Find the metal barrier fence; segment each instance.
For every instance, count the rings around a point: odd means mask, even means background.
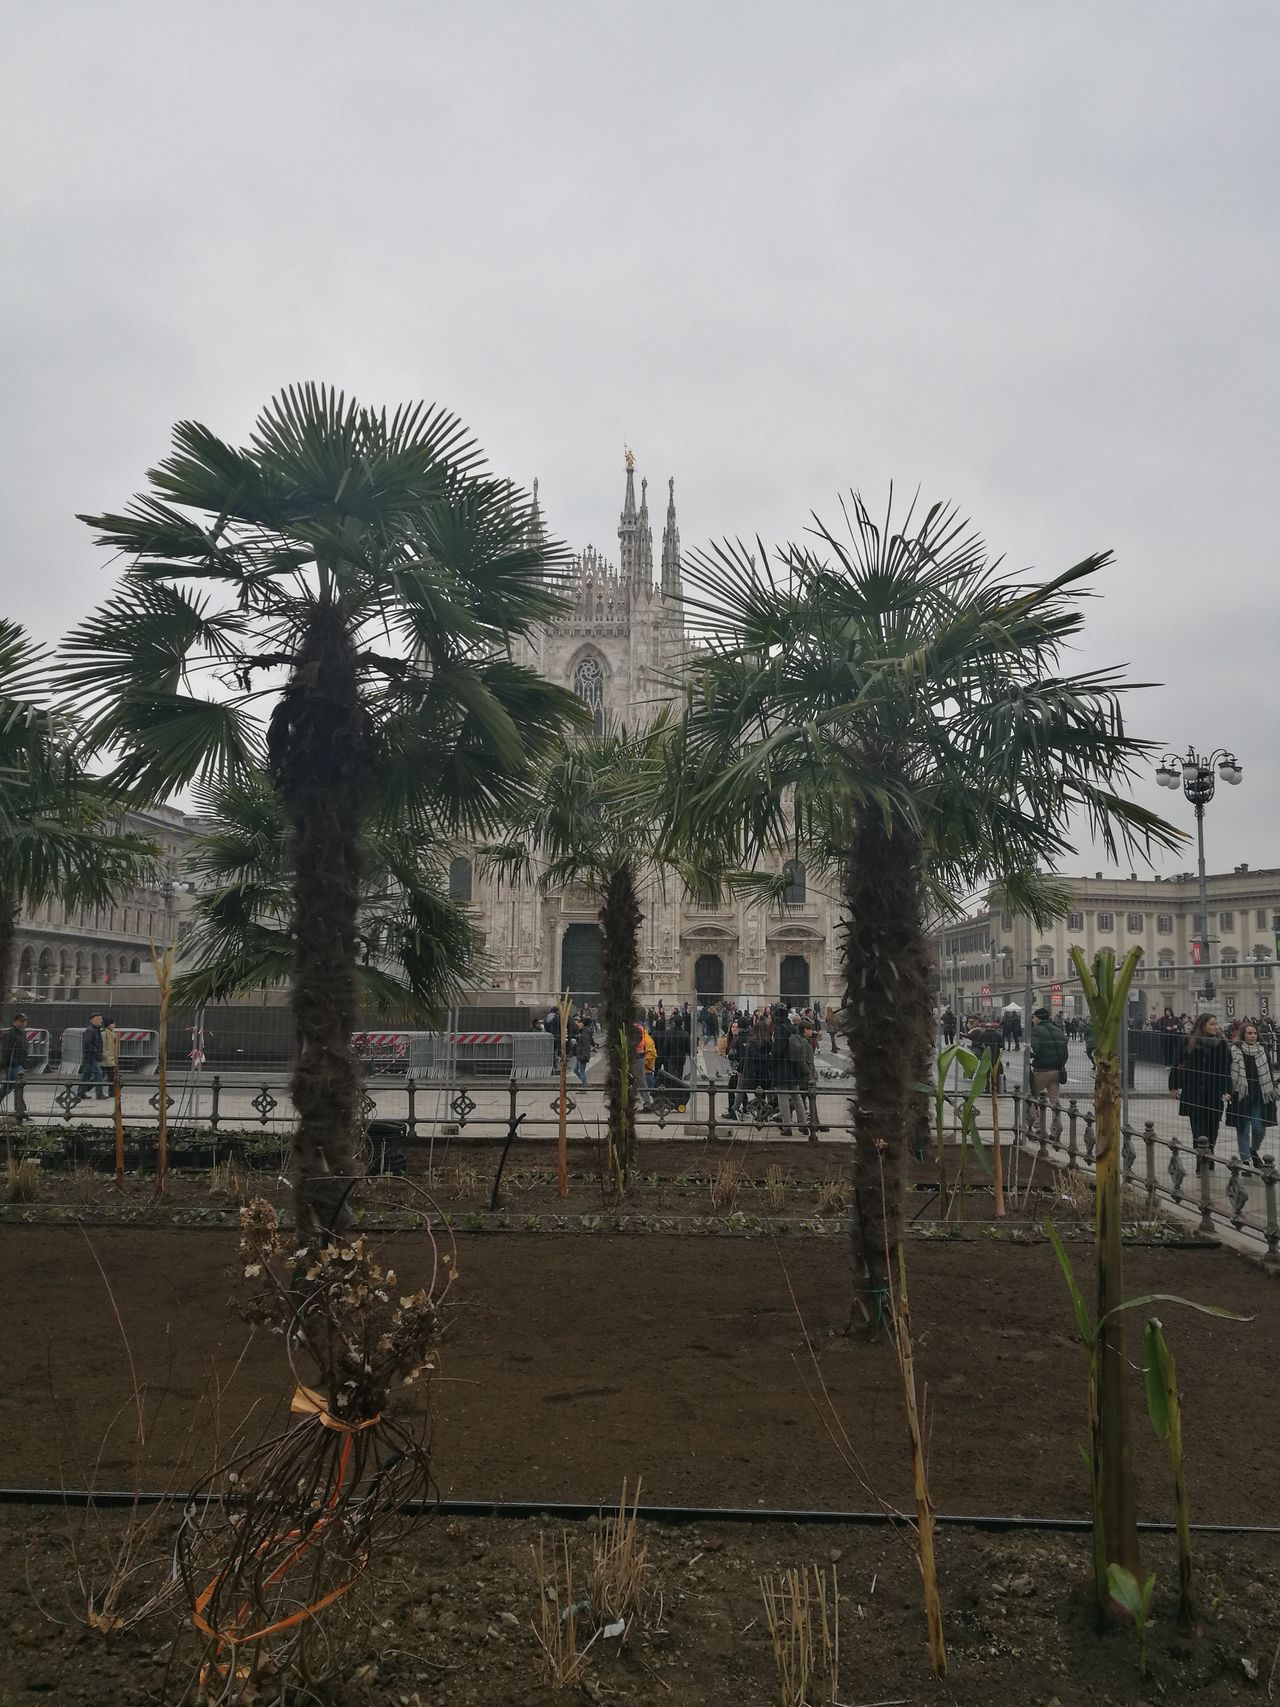
[[[116,1027],[115,1032],[118,1065],[130,1073],[154,1074],[158,1066],[159,1052],[159,1034],[156,1030],[133,1027]],[[65,1028],[62,1034],[59,1077],[76,1076],[80,1070],[84,1027]]]
[[[1224,1111],[1213,1153],[1198,1153],[1162,1062],[1136,1062],[1122,1120],[1122,1171],[1125,1184],[1142,1197],[1149,1214],[1166,1205],[1192,1216],[1205,1236],[1227,1226],[1256,1239],[1267,1263],[1280,1263],[1280,1144],[1274,1127],[1263,1140],[1261,1165],[1242,1152]],[[800,1142],[847,1143],[851,1133],[849,1102],[852,1087],[839,1058],[824,1052],[814,1087],[738,1087],[728,1080],[726,1064],[710,1047],[696,1051],[697,1072],[682,1080],[660,1075],[641,1101],[639,1139],[691,1137],[715,1143],[791,1137]],[[394,1133],[409,1146],[465,1136],[490,1143],[522,1138],[552,1139],[560,1125],[559,1086],[554,1080],[417,1077],[405,1074],[371,1074],[365,1081],[361,1115],[372,1130]],[[1082,1051],[1075,1052],[1055,1106],[1046,1090],[1035,1096],[1019,1085],[1016,1059],[996,1099],[1013,1200],[1031,1214],[1030,1186],[1057,1173],[1091,1173],[1096,1149],[1091,1073]],[[281,1078],[218,1072],[186,1072],[170,1077],[167,1111],[171,1130],[207,1133],[215,1138],[259,1132],[287,1141],[296,1119],[287,1082]],[[32,1128],[85,1127],[109,1132],[114,1114],[110,1088],[32,1076],[1,1110],[18,1115],[18,1149],[23,1123]],[[607,1127],[602,1065],[597,1062],[585,1086],[570,1072],[565,1113],[571,1139],[599,1139]],[[120,1078],[123,1116],[130,1130],[145,1132],[158,1120],[159,1096],[152,1077],[125,1069]],[[990,1102],[983,1098],[978,1110],[980,1138],[990,1145]]]

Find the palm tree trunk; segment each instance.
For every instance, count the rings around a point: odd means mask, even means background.
[[[346,1204],[355,1180],[354,1146],[359,1117],[360,1077],[351,1042],[356,1019],[355,975],[361,866],[359,834],[362,823],[369,752],[369,720],[360,699],[354,644],[338,609],[320,604],[297,657],[291,679],[270,722],[270,759],[289,823],[292,861],[295,964],[291,998],[298,1043],[291,1090],[299,1121],[293,1148],[296,1220],[301,1234],[333,1235],[348,1219]]]
[[[932,1042],[928,962],[924,940],[922,898],[922,852],[918,835],[899,824],[890,828],[876,810],[870,810],[859,827],[853,854],[846,867],[845,1005],[855,1087],[851,1111],[854,1130],[853,1313],[873,1337],[887,1336],[890,1280],[901,1234],[908,1150],[917,1114],[917,1098],[912,1088]]]
[[[0,889],[0,1002],[7,1000],[13,985],[18,913],[18,903],[7,890]]]
[[[636,1016],[636,993],[640,930],[644,916],[638,903],[632,870],[624,867],[612,872],[598,916],[603,935],[601,1004],[607,1059],[606,1103],[610,1139],[624,1177],[634,1163],[636,1124],[636,1074],[625,1070],[624,1057],[631,1046],[631,1028]]]

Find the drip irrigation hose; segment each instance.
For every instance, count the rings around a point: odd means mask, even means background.
[[[786,1524],[802,1526],[887,1528],[910,1522],[909,1518],[882,1511],[747,1507],[700,1507],[640,1505],[635,1514],[644,1521],[661,1524],[726,1523],[747,1525]],[[608,1503],[498,1499],[442,1499],[407,1502],[402,1509],[407,1516],[486,1517],[579,1521],[619,1515],[619,1507]],[[159,1490],[108,1490],[0,1487],[0,1505],[111,1509],[186,1503],[188,1497]],[[938,1513],[933,1521],[938,1525],[990,1533],[1010,1532],[1089,1533],[1093,1526],[1088,1518],[987,1514]],[[1280,1525],[1233,1523],[1191,1523],[1193,1534],[1280,1537]],[[1172,1521],[1139,1520],[1138,1531],[1150,1534],[1173,1534],[1176,1527]],[[201,1504],[237,1504],[236,1498],[200,1493]]]

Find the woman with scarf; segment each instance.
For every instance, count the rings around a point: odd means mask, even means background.
[[[1276,1124],[1276,1085],[1267,1053],[1260,1040],[1257,1025],[1246,1020],[1231,1051],[1231,1117],[1236,1129],[1240,1161],[1260,1168],[1266,1166],[1259,1150],[1267,1128]]]

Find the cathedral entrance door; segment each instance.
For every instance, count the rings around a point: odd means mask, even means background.
[[[706,998],[718,998],[724,995],[724,960],[718,955],[704,954],[697,958],[694,968],[694,979],[695,993],[700,1001]]]
[[[807,1000],[810,994],[810,968],[807,958],[797,955],[789,955],[782,958],[779,971],[780,985],[780,995],[785,1001],[800,998]]]
[[[574,999],[595,1001],[599,996],[602,980],[602,952],[603,938],[599,925],[592,923],[575,923],[566,927],[562,941],[560,990],[568,990]]]

